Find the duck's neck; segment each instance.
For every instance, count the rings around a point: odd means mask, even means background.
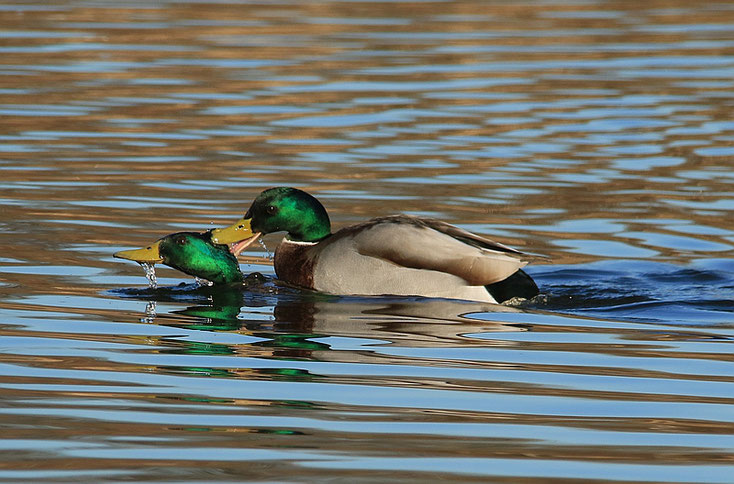
[[[166,260],[166,264],[179,270],[185,273],[209,280],[215,284],[223,284],[238,283],[243,281],[243,276],[240,270],[236,258],[225,249],[221,250],[214,250],[207,246],[202,250],[194,255],[186,254],[178,256],[174,255]]]
[[[213,281],[216,283],[222,284],[241,283],[244,279],[244,277],[238,266],[237,268],[227,265],[219,274],[219,279],[221,282]]]
[[[295,242],[317,242],[331,235],[330,220],[324,208],[320,206],[320,210],[316,209],[306,212],[296,227],[287,232],[287,240]]]

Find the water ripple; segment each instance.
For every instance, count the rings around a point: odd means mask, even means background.
[[[380,2],[208,2],[11,4],[0,6],[3,25],[0,68],[2,207],[0,211],[0,414],[3,481],[343,482],[449,482],[605,480],[619,482],[731,482],[733,253],[731,167],[734,124],[730,118],[734,67],[731,5],[672,1],[658,5],[531,1],[527,3],[400,1]],[[319,196],[336,227],[395,212],[437,217],[521,249],[532,262],[525,270],[540,284],[541,296],[503,306],[421,298],[337,297],[306,292],[276,284],[269,254],[280,239],[273,235],[240,261],[244,273],[260,272],[238,291],[198,286],[190,277],[161,266],[158,289],[149,289],[140,267],[111,258],[116,251],[145,245],[172,231],[210,229],[240,218],[260,189],[281,185],[298,186]]]

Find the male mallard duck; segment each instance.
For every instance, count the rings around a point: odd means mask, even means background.
[[[530,298],[538,294],[538,289],[533,280],[520,269],[528,263],[517,258],[523,253],[449,224],[436,220],[404,215],[397,215],[377,218],[331,233],[330,220],[324,207],[317,199],[303,191],[288,187],[278,187],[263,191],[253,202],[243,219],[229,227],[212,231],[212,242],[219,244],[234,244],[230,250],[236,256],[263,234],[286,231],[286,236],[276,249],[274,264],[277,277],[286,283],[323,292],[344,295],[410,295],[473,300],[496,303],[515,297]]]
[[[217,245],[211,241],[211,231],[203,233],[183,232],[171,234],[160,239],[150,246],[141,249],[121,251],[114,254],[114,257],[150,264],[162,263],[190,275],[208,280],[215,284],[241,283],[243,279],[236,257],[229,251],[227,245]]]

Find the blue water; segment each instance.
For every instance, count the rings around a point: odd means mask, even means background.
[[[728,3],[492,2],[395,2],[97,3],[93,2],[9,3],[0,7],[0,174],[0,481],[7,482],[531,482],[732,482],[734,376],[733,139],[734,8]],[[322,199],[336,228],[391,212],[436,217],[532,254],[527,271],[539,283],[540,297],[503,306],[440,299],[330,296],[285,288],[276,282],[270,257],[280,237],[270,235],[240,258],[243,273],[262,273],[237,291],[199,287],[187,275],[158,267],[158,289],[150,289],[139,266],[112,258],[113,252],[146,245],[167,233],[229,225],[262,189],[279,185],[299,186]]]

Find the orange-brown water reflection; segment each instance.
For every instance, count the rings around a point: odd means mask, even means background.
[[[665,0],[657,2],[362,2],[120,3],[58,2],[53,5],[11,2],[0,8],[0,303],[0,421],[5,429],[0,480],[229,480],[450,481],[565,482],[569,480],[729,482],[731,461],[732,200],[734,39],[732,5]],[[112,259],[111,254],[174,231],[203,229],[232,222],[263,187],[294,184],[321,198],[337,226],[396,211],[435,216],[529,252],[546,255],[529,269],[546,293],[545,299],[499,312],[447,302],[323,299],[268,285],[226,296],[115,291],[145,284],[140,268]],[[242,269],[273,274],[264,251],[255,250]],[[163,285],[176,285],[184,276],[162,268]]]

